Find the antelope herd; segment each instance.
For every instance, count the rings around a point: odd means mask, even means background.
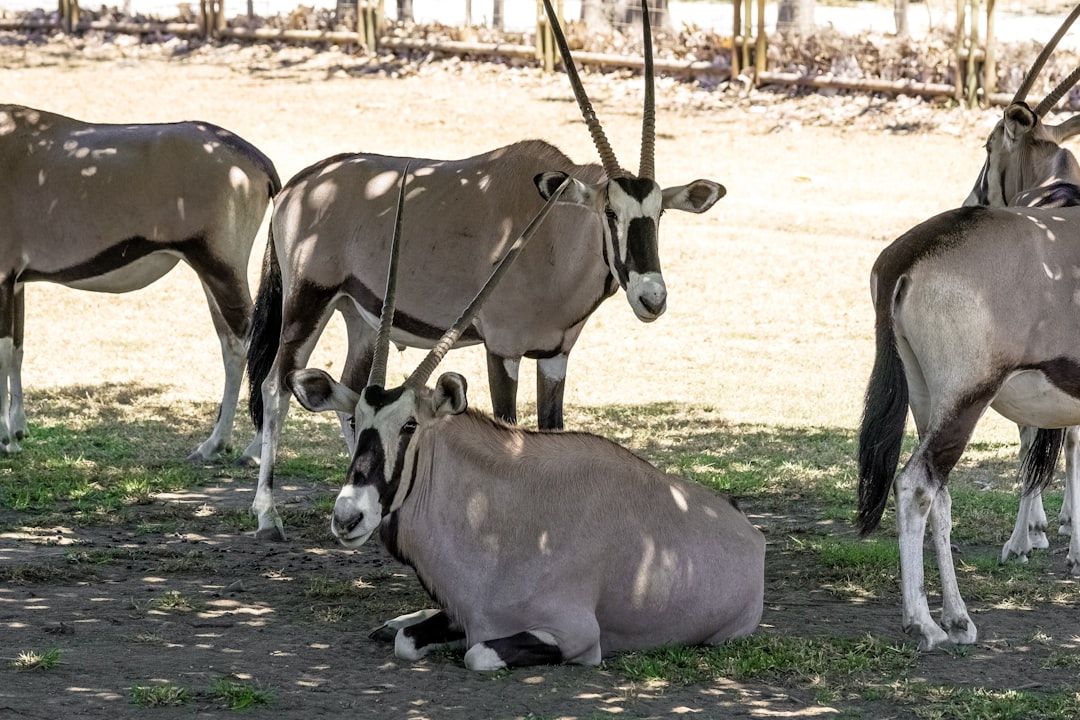
[[[380,634],[393,637],[397,656],[413,661],[440,647],[462,648],[471,670],[560,662],[596,664],[611,653],[676,644],[712,644],[752,634],[762,618],[765,580],[765,537],[729,499],[655,468],[607,438],[563,430],[563,395],[569,355],[592,312],[621,286],[636,318],[651,323],[668,303],[658,246],[660,216],[668,208],[702,214],[725,195],[725,187],[709,179],[663,188],[655,180],[655,105],[650,13],[643,16],[645,98],[638,174],[620,166],[590,103],[550,0],[543,3],[575,97],[601,163],[577,165],[546,140],[528,139],[459,161],[344,153],[316,162],[282,186],[271,160],[243,139],[209,123],[100,125],[20,106],[0,105],[0,165],[8,191],[1,195],[0,254],[0,452],[16,453],[27,432],[22,386],[24,283],[46,280],[79,289],[121,293],[146,286],[185,260],[203,286],[223,355],[225,388],[212,434],[190,456],[200,462],[219,459],[231,438],[246,356],[254,437],[238,460],[259,467],[253,511],[260,542],[287,538],[273,499],[274,464],[291,395],[310,412],[335,411],[351,461],[331,517],[331,532],[345,547],[359,547],[376,532],[391,554],[411,567],[438,607],[387,621]],[[1080,13],[1079,4],[1040,54],[987,142],[985,164],[965,204],[915,226],[882,251],[870,273],[877,347],[859,434],[857,527],[866,534],[878,525],[893,491],[899,537],[903,628],[926,650],[975,642],[977,633],[959,590],[952,558],[949,475],[988,406],[1022,426],[1022,496],[1015,531],[1002,548],[1001,561],[1048,545],[1041,493],[1066,448],[1066,492],[1059,524],[1070,537],[1067,566],[1080,576],[1080,339],[1074,318],[1080,283],[1080,165],[1062,143],[1080,130],[1080,118],[1050,126],[1044,117],[1080,78],[1079,68],[1033,110],[1024,101],[1050,53]],[[426,384],[450,348],[484,344],[494,418],[468,407],[466,378],[451,371]],[[305,365],[335,309],[345,320],[348,348],[340,380]],[[536,359],[538,431],[516,427],[517,377],[521,358]],[[431,349],[402,386],[385,387],[389,343]],[[942,613],[935,621],[924,588],[923,544],[929,522],[941,580]],[[245,273],[254,239],[272,201],[270,228],[256,300],[252,301]],[[920,441],[897,475],[909,408]]]

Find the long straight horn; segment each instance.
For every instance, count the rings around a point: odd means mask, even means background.
[[[423,387],[440,362],[472,321],[481,306],[531,238],[539,228],[559,198],[572,180],[568,177],[555,191],[506,253],[475,297],[463,311],[453,326],[448,329],[404,384],[416,388]]]
[[[1028,72],[1017,91],[1012,102],[1015,103],[1024,101],[1036,78],[1061,39],[1080,13],[1080,4],[1078,4],[1063,22],[1059,29],[1043,49]]]
[[[1080,66],[1064,79],[1041,101],[1034,111],[1037,117],[1042,118],[1057,104],[1060,99],[1080,81]]]
[[[641,0],[643,8],[644,71],[645,83],[645,90],[640,163],[638,177],[643,178],[654,179],[655,119],[655,103],[653,57],[650,13],[648,0]]]
[[[390,251],[385,291],[371,368],[369,374],[367,385],[385,386],[387,362],[391,329],[395,310],[396,283],[406,185],[409,171],[408,162],[401,176],[397,205],[394,231]]]
[[[604,169],[609,179],[625,176],[627,174],[620,166],[609,143],[584,89],[557,16],[549,0],[543,0],[546,12],[567,74],[584,119],[596,146]]]

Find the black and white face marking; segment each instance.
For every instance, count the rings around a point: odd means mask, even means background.
[[[411,488],[413,473],[413,456],[409,451],[412,438],[417,426],[415,414],[417,403],[416,393],[409,387],[401,387],[388,391],[376,386],[366,387],[355,406],[356,447],[344,485],[336,500],[331,523],[331,532],[346,547],[359,547],[377,530],[384,517],[398,509]]]
[[[608,263],[613,276],[626,291],[628,300],[636,316],[642,321],[649,322],[658,318],[666,309],[667,292],[660,265],[658,247],[658,227],[663,208],[663,195],[658,183],[648,178],[623,177],[608,182],[604,224]]]

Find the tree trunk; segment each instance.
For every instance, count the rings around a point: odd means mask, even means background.
[[[493,4],[492,27],[497,30],[504,30],[504,0],[493,0]]]
[[[648,6],[650,10],[650,21],[653,28],[658,29],[670,30],[673,28],[668,7],[668,0],[648,0]],[[627,26],[639,26],[642,21],[644,0],[625,0],[626,7],[624,15],[624,21]]]
[[[901,38],[905,38],[909,37],[910,33],[908,17],[909,4],[909,0],[894,0],[894,14],[896,29],[896,35]]]
[[[413,4],[412,0],[397,0],[397,17],[399,22],[413,22],[414,18],[413,11]]]
[[[813,16],[815,4],[815,0],[779,0],[777,29],[780,33],[797,37],[806,37],[813,33],[814,26]]]

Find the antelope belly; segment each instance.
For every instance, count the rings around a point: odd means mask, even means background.
[[[156,253],[143,257],[116,269],[101,274],[75,279],[59,281],[66,286],[80,290],[113,293],[124,293],[144,288],[167,274],[181,260],[178,256],[167,253]]]
[[[1015,373],[1005,383],[991,404],[993,409],[1010,420],[1019,424],[1045,428],[1058,428],[1080,424],[1080,398],[1073,397],[1054,386],[1043,372],[1038,370],[1028,370]]]

